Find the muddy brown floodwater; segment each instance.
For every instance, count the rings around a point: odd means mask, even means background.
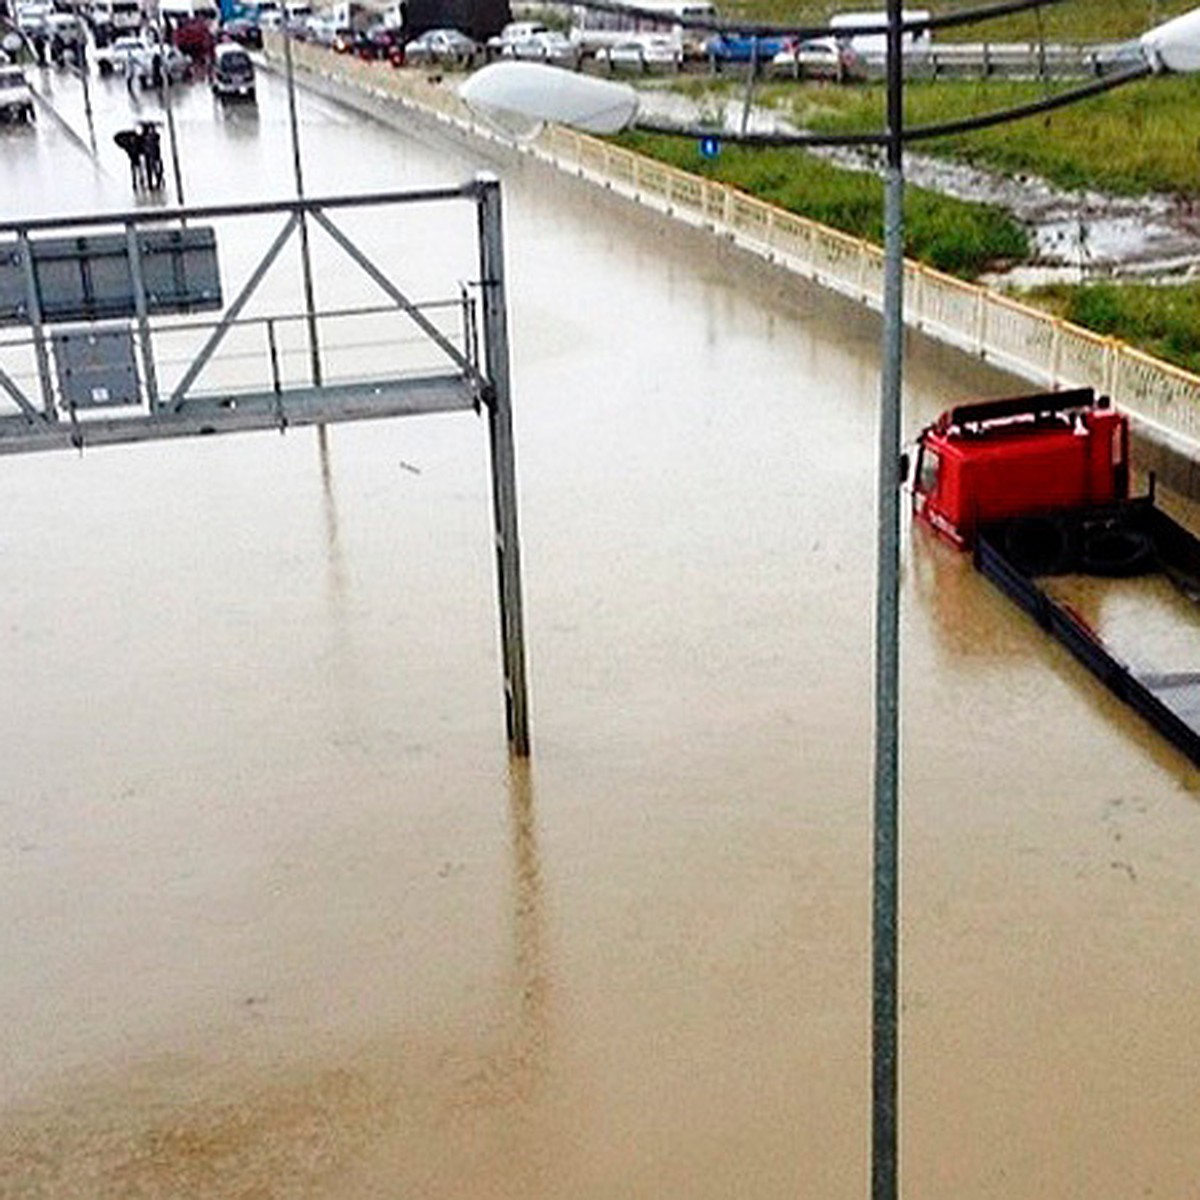
[[[5,460],[0,475],[4,741],[0,770],[0,1196],[11,1197],[852,1198],[867,1191],[871,686],[877,323],[860,312],[705,239],[529,165],[485,163],[306,96],[301,103],[311,193],[459,181],[484,164],[504,174],[534,743],[529,769],[508,766],[502,726],[483,430],[470,415],[173,444]],[[913,532],[904,546],[902,1170],[906,1195],[932,1199],[1192,1197],[1200,1187],[1200,808],[1197,775],[947,548]],[[287,194],[284,96],[267,76],[256,115],[219,116],[201,89],[181,98],[179,117],[190,201]],[[97,87],[103,169],[94,173],[52,121],[0,143],[13,211],[80,211],[127,202],[110,132],[129,118],[122,86]],[[1000,395],[1015,383],[914,339],[906,378],[909,431],[962,395]],[[364,231],[401,278],[422,278],[460,252],[459,227]],[[230,234],[222,250],[227,290],[249,270],[253,246]],[[317,290],[335,290],[336,269],[322,256]]]

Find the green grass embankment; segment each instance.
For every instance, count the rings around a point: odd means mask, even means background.
[[[1200,77],[1163,77],[1133,84],[1041,116],[961,136],[920,142],[919,151],[1012,176],[1037,176],[1066,189],[1091,189],[1126,195],[1160,192],[1200,199]],[[698,174],[718,178],[759,197],[842,230],[877,241],[882,237],[882,182],[868,175],[838,169],[799,151],[724,148],[716,161],[703,160],[691,142],[639,136],[628,141],[642,151]],[[1200,371],[1200,283],[1159,287],[1109,284],[1032,290],[1026,298],[1096,332],[1112,335],[1186,369]],[[909,187],[906,214],[908,254],[964,278],[1028,256],[1030,244],[1019,226],[1000,210],[962,203]],[[881,84],[838,86],[815,84],[765,84],[757,91],[757,102],[782,107],[802,126],[831,133],[881,129],[885,102]],[[1048,93],[1038,82],[990,81],[912,81],[906,88],[906,122],[911,126],[939,123],[1027,103]],[[681,81],[680,89],[694,96],[741,94],[736,82]]]
[[[1195,7],[1194,0],[1065,0],[1042,9],[1041,13],[1029,12],[936,33],[939,41],[1026,41],[1039,39],[1073,41],[1113,41],[1131,38],[1161,22]],[[867,3],[852,3],[846,0],[742,0],[737,3],[720,4],[721,12],[731,17],[795,25],[822,25],[837,11],[882,11],[886,6],[878,0]],[[939,15],[980,7],[979,0],[925,0],[905,7],[927,9]]]
[[[1200,76],[1163,76],[1132,84],[1046,114],[955,137],[931,139],[913,147],[920,152],[969,163],[1009,175],[1034,174],[1067,189],[1088,188],[1128,195],[1155,191],[1200,195]],[[980,81],[911,81],[905,88],[905,121],[910,126],[933,125],[1030,103],[1054,92],[1034,82]],[[826,132],[843,132],[882,128],[886,102],[881,84],[841,87],[776,85],[764,90],[763,101],[788,109],[800,126]]]
[[[1116,336],[1152,355],[1200,374],[1200,286],[1159,287],[1146,285],[1091,284],[1079,286],[1052,286],[1035,289],[1029,294],[1032,301],[1075,323],[1104,334]]]
[[[836,168],[801,150],[724,147],[716,159],[703,159],[696,143],[668,137],[634,133],[619,137],[621,144],[692,173],[727,183],[763,200],[838,229],[879,243],[882,239],[883,184],[875,175]],[[921,189],[907,189],[905,215],[906,250],[911,257],[964,278],[972,278],[1002,262],[1020,260],[1028,255],[1028,240],[1022,228],[1006,214],[994,207],[949,199]]]

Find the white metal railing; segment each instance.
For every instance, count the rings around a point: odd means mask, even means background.
[[[1128,65],[1130,61],[1119,43],[1074,44],[1010,43],[951,43],[935,44],[906,53],[904,61],[906,78],[998,78],[1023,79],[1099,77]],[[870,79],[882,79],[886,73],[886,55],[880,51],[869,51],[859,55],[858,70]]]
[[[911,261],[906,264],[905,321],[932,337],[973,353],[1047,387],[1095,386],[1138,421],[1163,436],[1200,446],[1200,377],[1142,353],[1115,338],[1102,336],[999,293]],[[824,286],[879,310],[882,303],[882,250],[876,245],[767,204],[731,186],[698,177],[633,152],[553,124],[517,149],[689,222],[706,226]],[[507,141],[475,118],[438,72],[367,63],[305,43],[294,46],[297,67],[421,109],[478,137]],[[267,35],[267,55],[282,58],[277,35]]]

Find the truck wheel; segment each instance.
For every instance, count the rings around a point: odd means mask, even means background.
[[[1050,515],[1013,518],[1004,529],[1004,550],[1011,563],[1024,573],[1031,576],[1060,573],[1067,568],[1071,555],[1070,537],[1063,521]]]
[[[1153,543],[1149,536],[1140,531],[1116,527],[1094,531],[1085,539],[1081,555],[1082,565],[1087,572],[1100,576],[1123,577],[1144,573],[1154,568],[1155,554]]]

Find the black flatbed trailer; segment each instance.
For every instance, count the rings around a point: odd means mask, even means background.
[[[1009,519],[981,528],[974,546],[974,566],[1032,616],[1115,694],[1196,764],[1200,766],[1200,671],[1138,672],[1111,651],[1097,631],[1068,606],[1056,600],[1037,582],[1040,577],[1070,573],[1118,577],[1160,572],[1192,601],[1200,604],[1200,539],[1155,505],[1153,490],[1150,495],[1095,508],[1064,510]],[[1200,614],[1197,610],[1197,634],[1200,638]]]

